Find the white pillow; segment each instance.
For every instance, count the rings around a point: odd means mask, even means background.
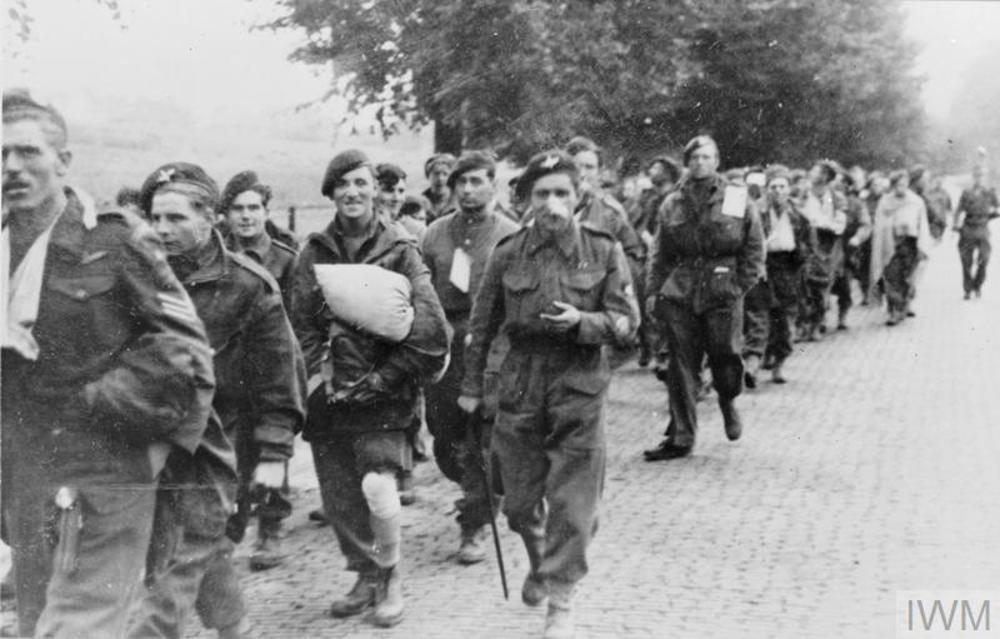
[[[400,274],[375,265],[367,264],[315,264],[314,268],[316,277],[326,302],[333,313],[340,321],[354,328],[390,342],[397,343],[406,338],[412,327],[414,312],[411,302],[412,287],[408,278]]]

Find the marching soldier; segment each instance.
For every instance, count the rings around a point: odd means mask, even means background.
[[[742,334],[743,296],[764,274],[763,236],[759,218],[745,187],[730,185],[717,172],[720,157],[716,143],[708,136],[697,136],[686,145],[683,156],[689,173],[661,207],[657,236],[649,266],[648,285],[650,314],[658,318],[667,337],[671,359],[667,371],[671,420],[664,442],[644,454],[651,461],[687,456],[694,446],[697,427],[696,401],[703,358],[707,355],[728,439],[737,440],[742,434],[742,422],[733,402],[743,389]]]
[[[478,469],[483,462],[478,442],[487,442],[491,411],[481,412],[477,426],[487,437],[477,437],[468,427],[469,418],[462,412],[457,403],[464,374],[464,350],[472,301],[481,281],[488,257],[498,242],[519,229],[518,225],[500,212],[495,205],[495,160],[485,152],[474,151],[462,154],[449,179],[449,186],[455,196],[459,210],[433,222],[424,237],[422,251],[446,316],[454,332],[449,368],[439,382],[427,388],[427,422],[434,439],[435,461],[448,478],[461,484],[463,495],[459,503],[458,521],[461,528],[461,544],[457,560],[464,564],[476,563],[485,559],[484,530],[490,516],[488,497]]]
[[[235,541],[242,539],[247,518],[248,496],[252,482],[262,488],[261,509],[265,511],[251,563],[280,559],[276,528],[291,506],[278,493],[284,473],[284,463],[293,453],[293,438],[304,420],[304,364],[274,280],[260,264],[244,255],[227,251],[214,225],[219,196],[216,184],[199,166],[173,162],[154,171],[142,185],[142,204],[167,252],[171,268],[185,286],[208,332],[218,381],[213,406],[219,420],[212,420],[195,455],[172,454],[160,492],[148,591],[137,614],[130,637],[182,637],[189,612],[196,610],[206,628],[218,629],[220,638],[243,637],[246,611],[231,558]],[[231,518],[232,500],[238,487],[242,508]]]
[[[157,478],[171,449],[187,455],[195,451],[208,418],[214,382],[210,352],[203,325],[148,226],[132,215],[114,212],[98,215],[82,194],[66,187],[70,157],[65,120],[50,106],[41,106],[23,91],[7,91],[3,98],[3,194],[5,223],[2,234],[2,409],[2,498],[4,539],[13,549],[20,635],[65,638],[122,636],[145,563],[154,519]]]
[[[335,617],[353,616],[374,607],[372,622],[383,627],[397,625],[403,618],[402,576],[398,565],[401,553],[400,499],[396,479],[401,471],[413,467],[407,433],[416,415],[419,388],[441,372],[449,350],[450,330],[415,239],[400,226],[375,213],[373,206],[377,182],[371,162],[361,151],[349,150],[334,156],[327,168],[320,191],[336,205],[335,217],[324,231],[310,235],[296,265],[292,320],[303,349],[311,382],[308,416],[303,436],[311,445],[325,513],[332,524],[350,571],[359,573],[351,592],[331,604],[330,614]],[[399,342],[381,339],[339,316],[324,296],[317,272],[327,265],[366,265],[405,279],[411,291],[407,301],[413,305],[412,325]]]
[[[954,229],[959,235],[958,247],[962,265],[964,298],[969,299],[971,295],[980,296],[991,254],[990,234],[987,223],[998,216],[998,199],[994,189],[985,187],[983,182],[984,168],[978,165],[973,168],[973,186],[962,192],[956,212]]]
[[[491,456],[497,460],[505,495],[504,510],[511,528],[522,535],[532,567],[522,587],[522,600],[533,607],[549,599],[545,638],[572,637],[571,609],[574,587],[587,572],[586,552],[597,526],[597,508],[603,481],[605,458],[603,415],[610,372],[603,344],[627,344],[634,336],[639,319],[628,267],[620,245],[609,235],[577,222],[573,217],[580,191],[578,171],[571,158],[558,150],[534,156],[517,182],[520,197],[530,198],[535,223],[502,240],[491,255],[473,307],[460,406],[470,414],[482,408],[485,372],[490,343],[503,331],[511,345],[500,371],[498,411],[491,444]]]
[[[289,310],[294,264],[297,252],[294,245],[287,243],[283,236],[273,237],[269,231],[269,205],[272,195],[272,188],[260,182],[255,171],[244,171],[235,175],[226,185],[222,193],[219,207],[225,217],[223,234],[227,250],[247,255],[267,270],[278,284],[284,307]]]

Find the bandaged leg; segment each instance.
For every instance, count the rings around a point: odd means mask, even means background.
[[[401,534],[400,527],[400,513],[401,507],[395,479],[391,474],[370,472],[365,475],[362,481],[362,490],[371,512],[370,524],[374,538],[373,559],[380,567],[390,568],[399,562]]]

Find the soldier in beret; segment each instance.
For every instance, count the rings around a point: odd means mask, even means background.
[[[290,308],[290,300],[294,262],[297,255],[297,249],[281,239],[272,237],[268,230],[269,214],[268,206],[272,196],[271,187],[261,183],[255,171],[243,171],[232,177],[223,190],[219,207],[224,217],[224,223],[220,225],[227,249],[233,252],[243,253],[263,266],[277,281],[285,308]]]
[[[132,214],[113,212],[98,214],[86,197],[65,184],[71,159],[65,121],[55,109],[39,104],[24,91],[11,90],[3,94],[3,196],[5,223],[2,233],[0,288],[2,347],[2,498],[4,541],[13,548],[19,635],[64,638],[122,636],[145,564],[154,517],[157,480],[168,452],[189,455],[196,449],[209,415],[214,379],[206,330],[148,226]]]
[[[447,318],[454,332],[449,368],[439,382],[427,388],[427,423],[434,440],[435,459],[442,472],[451,480],[460,483],[463,493],[459,506],[458,522],[461,529],[461,543],[457,560],[464,564],[478,563],[485,558],[484,533],[490,517],[489,501],[479,468],[483,461],[480,442],[488,442],[488,433],[493,411],[485,411],[477,416],[475,426],[479,434],[469,428],[469,418],[462,412],[457,403],[465,370],[463,357],[470,313],[489,255],[500,240],[518,230],[519,226],[501,213],[495,201],[496,180],[496,164],[490,152],[468,151],[460,157],[447,182],[460,208],[431,223],[422,243],[422,252]]]
[[[764,248],[760,220],[744,186],[730,184],[717,172],[720,156],[714,139],[698,135],[685,146],[683,157],[689,173],[667,198],[660,209],[658,230],[650,262],[647,284],[649,314],[660,320],[669,345],[670,361],[667,372],[670,418],[664,442],[644,454],[648,462],[687,456],[694,447],[697,428],[696,401],[703,361],[707,356],[728,439],[735,441],[742,435],[742,422],[733,402],[743,389],[742,332],[744,295],[764,275]]]
[[[330,614],[335,617],[353,616],[374,607],[372,621],[381,627],[398,624],[405,614],[399,565],[401,550],[400,501],[396,481],[397,474],[413,465],[407,431],[417,415],[418,390],[441,372],[446,362],[451,333],[415,239],[400,226],[375,212],[373,205],[377,187],[372,163],[361,151],[349,150],[334,156],[327,168],[320,191],[336,205],[335,217],[323,232],[310,234],[297,261],[292,303],[292,321],[303,348],[310,380],[309,410],[303,438],[311,444],[325,513],[332,524],[349,569],[359,575],[349,594],[331,604]],[[414,315],[411,330],[401,342],[386,342],[338,319],[326,302],[317,280],[315,266],[330,264],[369,264],[403,275],[410,283]],[[338,352],[332,350],[331,339],[337,339]]]
[[[532,607],[549,600],[545,637],[572,637],[573,626],[570,613],[575,585],[587,572],[586,551],[595,532],[605,464],[604,409],[610,373],[604,344],[628,344],[634,337],[639,318],[628,266],[620,244],[607,233],[577,222],[573,214],[580,196],[580,176],[572,158],[560,150],[534,156],[517,182],[520,197],[531,201],[535,222],[500,241],[487,261],[486,269],[472,309],[460,408],[471,414],[483,407],[484,377],[491,343],[501,332],[510,340],[510,349],[502,364],[498,386],[498,410],[491,442],[491,457],[497,461],[505,496],[503,508],[511,528],[522,536],[532,566],[522,588],[522,601]]]
[[[183,636],[188,615],[195,609],[206,627],[218,630],[220,637],[241,637],[245,631],[246,610],[232,561],[233,543],[242,539],[247,519],[251,485],[258,485],[263,495],[261,527],[272,526],[260,534],[273,539],[290,506],[279,495],[285,463],[293,453],[293,437],[304,421],[305,377],[302,357],[281,302],[280,292],[274,278],[251,257],[228,251],[214,225],[220,196],[215,182],[197,165],[178,162],[161,166],[148,177],[142,186],[142,203],[168,255],[170,266],[188,291],[199,317],[204,321],[214,354],[217,388],[213,403],[215,413],[195,453],[177,451],[169,458],[159,494],[157,520],[148,576],[149,587],[129,635],[134,638]],[[254,553],[275,554],[278,549],[257,546]],[[234,499],[239,496],[239,510],[231,516]]]
[[[428,223],[444,215],[453,205],[452,193],[447,183],[456,159],[454,155],[447,153],[440,153],[431,156],[424,164],[424,173],[430,184],[421,194],[431,203],[431,208],[428,213]]]

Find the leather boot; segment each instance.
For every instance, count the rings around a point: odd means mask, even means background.
[[[727,438],[731,441],[735,441],[739,439],[742,433],[742,422],[739,414],[734,405],[732,398],[724,399],[720,397],[719,404],[724,421],[724,427]]]
[[[463,565],[472,565],[484,561],[486,557],[486,532],[484,527],[479,529],[469,531],[463,529],[461,543],[458,554],[458,562]]]
[[[837,330],[847,330],[846,318],[848,313],[848,309],[840,309],[838,312],[838,317]]]
[[[336,618],[343,618],[359,614],[375,603],[375,588],[377,576],[373,573],[360,573],[353,587],[343,598],[336,600],[331,604],[330,615]]]
[[[783,375],[782,370],[783,362],[776,362],[772,370],[772,382],[778,384],[783,384],[787,382],[787,379]]]
[[[404,613],[404,604],[402,592],[402,581],[399,567],[396,565],[388,568],[380,568],[375,588],[375,608],[372,618],[374,624],[381,627],[393,627],[402,621]]]
[[[249,566],[252,571],[266,570],[278,566],[283,562],[285,557],[281,547],[281,536],[282,520],[278,519],[273,520],[261,518],[258,522],[258,536],[249,560]]]
[[[543,535],[521,534],[529,557],[530,570],[522,587],[522,600],[525,605],[532,607],[539,606],[548,596],[547,588],[544,578],[538,573],[540,566],[545,544]]]
[[[574,586],[570,584],[553,583],[550,588],[549,602],[545,625],[544,639],[571,639],[576,636],[572,615],[572,603]]]

